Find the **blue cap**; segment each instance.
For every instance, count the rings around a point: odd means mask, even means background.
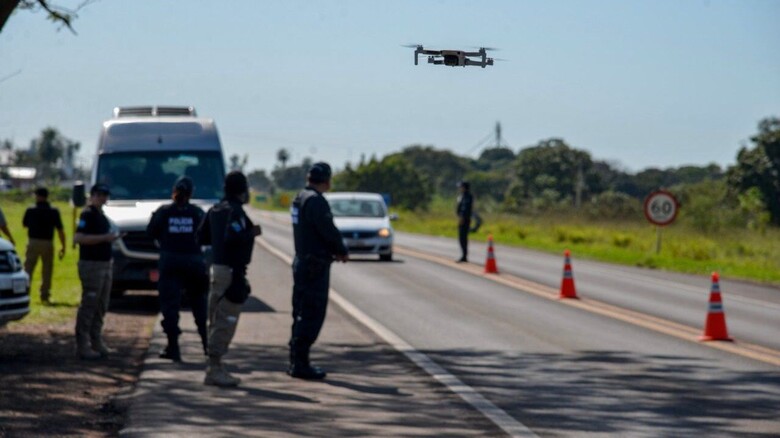
[[[312,165],[308,172],[307,177],[308,180],[313,183],[320,183],[328,181],[331,179],[332,173],[331,167],[327,163],[323,162],[317,162]]]
[[[96,184],[91,187],[90,194],[102,193],[103,194],[110,195],[110,191],[108,185],[103,183],[100,183]]]

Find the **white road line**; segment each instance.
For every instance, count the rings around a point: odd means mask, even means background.
[[[484,397],[478,392],[447,371],[426,355],[418,351],[396,334],[369,316],[353,305],[334,289],[329,289],[330,298],[342,309],[381,338],[395,349],[403,354],[410,360],[469,404],[509,435],[513,437],[538,437],[535,433]],[[264,238],[257,238],[256,242],[264,248],[288,264],[292,264],[292,258],[271,245]]]

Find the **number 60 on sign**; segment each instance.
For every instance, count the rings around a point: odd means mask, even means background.
[[[676,198],[669,192],[662,190],[657,190],[646,197],[644,204],[644,213],[648,221],[659,226],[664,226],[673,222],[677,215],[679,208],[679,204]]]

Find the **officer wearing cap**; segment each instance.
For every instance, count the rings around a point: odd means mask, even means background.
[[[103,342],[102,333],[104,317],[109,305],[112,277],[112,258],[111,243],[121,236],[118,231],[113,230],[109,221],[102,209],[110,197],[109,187],[104,184],[96,184],[91,188],[89,202],[81,214],[74,236],[74,243],[79,244],[79,253],[78,272],[82,285],[82,296],[78,311],[75,330],[76,334],[77,356],[82,359],[90,360],[108,356],[113,351]]]
[[[458,236],[462,254],[460,259],[456,261],[460,263],[467,262],[468,250],[468,234],[470,229],[473,207],[473,197],[470,191],[470,183],[461,180],[458,184],[460,194],[457,201],[456,213],[458,217]]]
[[[147,228],[147,234],[158,242],[160,249],[160,257],[158,262],[159,276],[158,286],[160,309],[162,316],[161,325],[167,336],[167,345],[159,357],[180,363],[181,357],[178,339],[181,332],[179,325],[179,314],[183,289],[187,295],[205,354],[207,354],[207,297],[209,281],[204,257],[195,234],[204,216],[204,211],[189,202],[194,190],[193,180],[183,175],[175,183],[172,190],[172,202],[158,208],[153,214]]]
[[[333,223],[333,217],[329,204],[322,194],[331,188],[331,168],[327,163],[319,162],[312,165],[307,174],[307,185],[295,198],[291,207],[295,252],[293,264],[293,320],[291,337],[289,342],[290,352],[290,364],[287,373],[293,377],[305,379],[322,379],[327,375],[321,368],[311,365],[309,357],[311,345],[316,341],[324,321],[328,299],[330,265],[334,260],[348,262],[348,253],[340,233]]]
[[[237,386],[241,379],[230,374],[223,365],[222,358],[226,353],[235,332],[240,313],[241,306],[247,299],[251,291],[250,286],[246,278],[246,268],[251,259],[255,236],[262,234],[260,226],[253,224],[241,206],[249,201],[249,196],[247,179],[241,172],[233,171],[226,175],[224,185],[224,197],[221,202],[210,208],[197,231],[199,245],[212,245],[213,255],[213,263],[210,269],[210,286],[208,298],[208,364],[204,381],[206,385],[225,387]]]

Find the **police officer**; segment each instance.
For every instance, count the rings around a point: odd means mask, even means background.
[[[110,197],[109,187],[104,184],[96,184],[91,188],[88,206],[82,211],[74,236],[74,243],[79,244],[80,258],[78,264],[78,272],[82,285],[82,296],[78,311],[75,330],[76,334],[77,354],[81,359],[91,360],[107,356],[113,351],[106,346],[102,338],[102,332],[104,317],[109,305],[112,277],[112,260],[111,243],[121,236],[118,231],[113,231],[109,221],[102,209]]]
[[[225,368],[222,360],[235,333],[241,306],[247,299],[251,291],[246,276],[246,268],[251,259],[255,236],[262,234],[260,226],[252,223],[241,206],[249,201],[247,178],[240,172],[232,171],[225,177],[224,188],[224,198],[209,210],[198,230],[198,240],[200,245],[211,245],[213,252],[213,263],[210,269],[210,288],[208,298],[208,364],[204,381],[206,385],[225,387],[237,386],[241,379],[231,375]]]
[[[23,226],[28,229],[28,241],[24,266],[31,279],[39,258],[42,263],[40,294],[41,302],[45,304],[50,303],[50,291],[53,272],[54,252],[53,236],[56,229],[61,246],[59,253],[59,259],[63,258],[65,254],[66,240],[59,210],[51,206],[48,201],[49,191],[44,187],[40,187],[35,190],[36,205],[26,210],[23,219]]]
[[[331,168],[327,163],[317,162],[309,170],[307,176],[308,185],[296,196],[291,207],[295,252],[293,264],[293,281],[292,313],[293,321],[291,338],[289,342],[290,352],[290,364],[287,373],[293,377],[305,379],[323,379],[326,375],[325,371],[311,364],[309,358],[311,345],[316,341],[324,321],[328,300],[330,266],[334,259],[343,262],[348,262],[348,253],[340,233],[334,225],[330,206],[322,194],[331,188]]]
[[[458,236],[462,254],[461,258],[457,260],[458,263],[467,262],[468,250],[468,234],[470,229],[473,205],[473,197],[470,191],[470,184],[465,181],[460,181],[458,185],[460,193],[457,202],[456,213],[458,217]]]
[[[182,176],[174,184],[172,194],[173,202],[162,206],[154,212],[147,228],[147,234],[158,241],[160,247],[158,292],[162,319],[161,324],[169,342],[159,357],[180,362],[181,357],[178,339],[181,332],[179,325],[179,313],[182,296],[182,290],[186,291],[205,354],[207,354],[207,297],[209,280],[203,255],[195,236],[196,231],[204,215],[203,211],[189,202],[194,190],[194,185],[190,177]]]

